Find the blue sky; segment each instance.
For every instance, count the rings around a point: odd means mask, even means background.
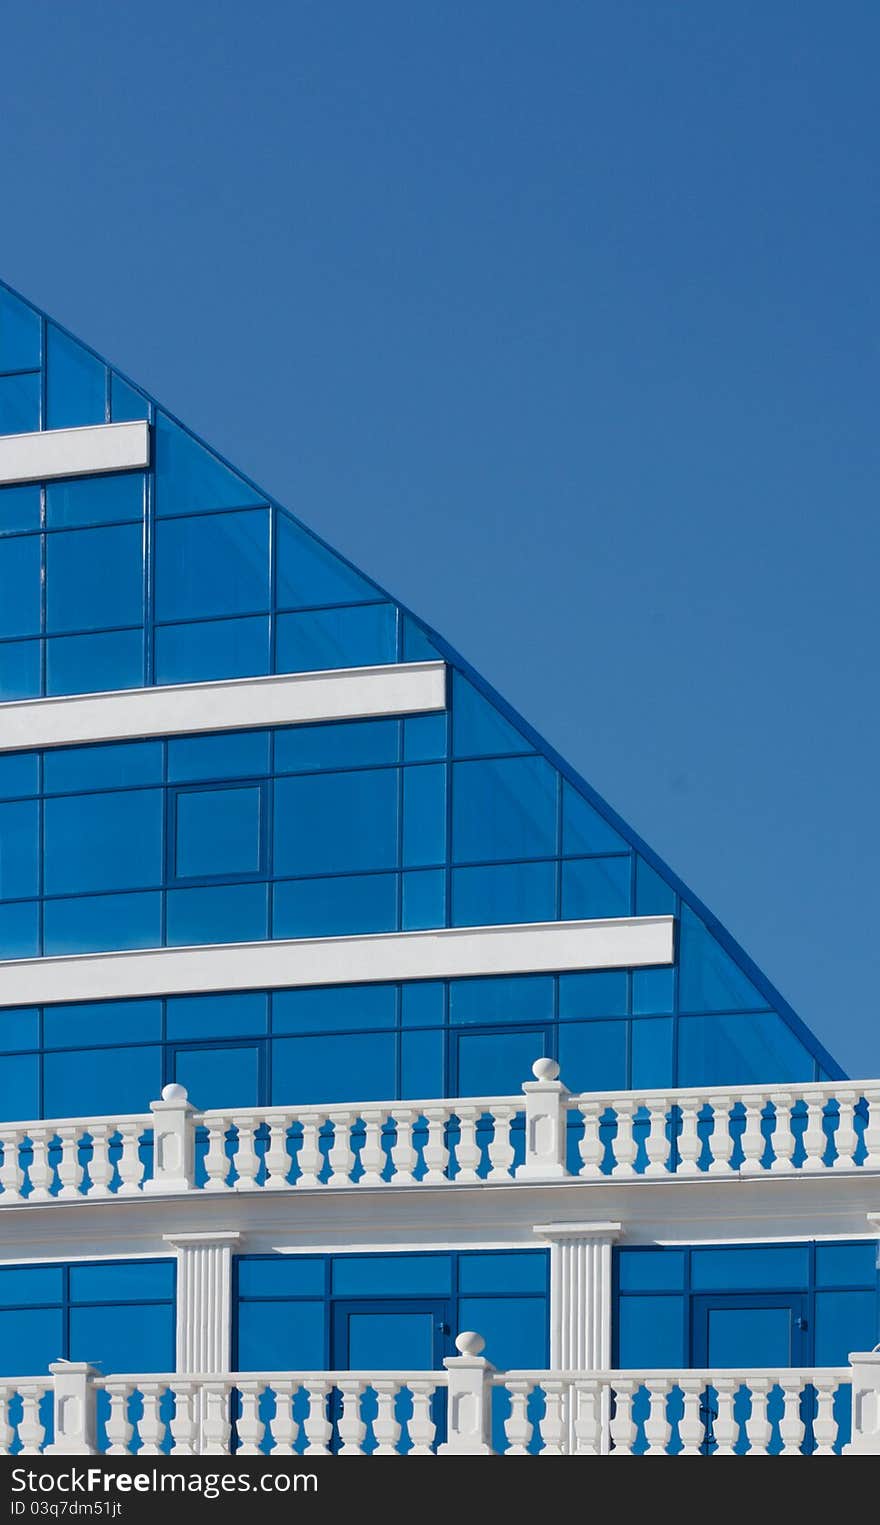
[[[591,781],[720,916],[842,1063],[855,1074],[880,1074],[878,748],[878,135],[875,75],[880,9],[864,0],[837,7],[811,0],[553,0],[418,0],[155,1],[148,7],[56,3],[4,10],[4,153],[0,159],[1,274],[111,359],[446,635]]]

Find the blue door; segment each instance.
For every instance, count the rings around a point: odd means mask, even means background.
[[[784,1368],[809,1364],[808,1293],[750,1294],[697,1294],[692,1301],[692,1353],[694,1366],[719,1369]],[[709,1386],[703,1396],[702,1415],[705,1426],[703,1451],[710,1455],[715,1446],[713,1425],[717,1415],[717,1399],[715,1389]],[[740,1436],[750,1407],[745,1391],[741,1390],[734,1396],[734,1417],[740,1424]],[[770,1394],[767,1417],[777,1422],[782,1412],[781,1394],[777,1391]],[[802,1408],[802,1414],[808,1425],[807,1445],[811,1442],[809,1427],[810,1412]],[[741,1437],[735,1449],[746,1451],[745,1441]],[[770,1449],[779,1449],[778,1437],[774,1436]]]
[[[383,1371],[421,1371],[441,1369],[444,1356],[454,1354],[451,1305],[446,1299],[393,1299],[336,1300],[333,1305],[331,1323],[331,1367],[338,1371],[347,1370],[379,1373]],[[376,1395],[368,1389],[361,1401],[361,1416],[369,1426],[364,1448],[371,1451],[375,1445],[370,1424],[377,1411]],[[396,1415],[405,1436],[406,1423],[412,1412],[411,1396],[403,1391],[396,1399]],[[437,1429],[437,1442],[443,1439],[444,1412],[436,1395],[432,1403],[432,1416]],[[333,1420],[338,1420],[340,1399],[334,1392],[331,1410]],[[334,1434],[332,1449],[338,1449],[338,1437]]]

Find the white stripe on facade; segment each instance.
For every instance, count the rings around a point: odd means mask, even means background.
[[[150,454],[149,425],[145,420],[0,436],[0,486],[143,468],[148,467]]]
[[[669,965],[674,957],[674,918],[670,916],[641,917],[545,923],[196,946],[0,961],[0,1007],[171,994],[280,988]]]
[[[446,664],[436,661],[152,687],[75,696],[16,701],[0,704],[0,752],[124,739],[442,711],[446,704]]]

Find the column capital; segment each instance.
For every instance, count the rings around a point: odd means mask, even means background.
[[[603,1221],[599,1222],[561,1222],[533,1225],[533,1232],[551,1242],[566,1240],[597,1241],[607,1243],[614,1243],[623,1234],[623,1226],[620,1222]]]
[[[244,1235],[239,1231],[224,1231],[191,1232],[175,1232],[162,1235],[163,1242],[174,1249],[193,1249],[218,1247],[234,1249],[240,1248]]]

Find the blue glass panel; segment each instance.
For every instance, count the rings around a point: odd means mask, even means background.
[[[444,1033],[438,1029],[406,1031],[401,1037],[401,1095],[408,1098],[423,1099],[442,1096],[445,1092],[444,1077]]]
[[[596,1016],[608,1017],[627,1014],[628,1008],[627,987],[627,974],[623,971],[597,971],[560,975],[559,980],[559,1018],[588,1018]]]
[[[403,863],[406,867],[445,862],[446,856],[446,768],[444,763],[406,768],[403,775]]]
[[[679,1085],[730,1085],[758,1083],[773,1078],[780,1081],[801,1081],[813,1079],[815,1062],[777,1013],[766,1012],[725,1016],[689,1017],[679,1018]]]
[[[4,1376],[44,1376],[50,1363],[56,1361],[64,1350],[63,1335],[63,1316],[61,1308],[40,1309],[28,1308],[15,1311],[0,1311],[0,1347],[3,1351]]]
[[[72,1307],[69,1316],[70,1338],[70,1358],[74,1360],[100,1360],[106,1371],[166,1372],[173,1367],[175,1346],[174,1308],[167,1304],[146,1304],[137,1307],[136,1311],[131,1307]]]
[[[19,531],[38,530],[40,525],[41,490],[38,485],[29,484],[21,486],[9,486],[0,488],[0,533]]]
[[[396,1089],[395,1036],[390,1033],[357,1035],[279,1038],[272,1041],[272,1105],[327,1103],[348,1101],[385,1100],[393,1097]]]
[[[261,1100],[260,1067],[260,1047],[256,1042],[237,1046],[180,1048],[174,1054],[174,1080],[186,1087],[192,1102],[203,1108],[245,1107],[256,1106]]]
[[[166,1032],[169,1039],[192,1038],[210,1039],[265,1033],[268,1025],[268,996],[263,993],[231,993],[215,995],[200,995],[169,998],[166,1005]]]
[[[166,941],[173,945],[184,945],[264,940],[268,934],[268,892],[265,884],[249,883],[234,885],[218,885],[169,891],[166,897]]]
[[[0,1117],[7,1121],[35,1119],[40,1116],[39,1085],[39,1057],[35,1054],[6,1057],[0,1063]]]
[[[459,1322],[462,1328],[479,1330],[486,1342],[485,1352],[486,1358],[503,1369],[532,1369],[546,1367],[548,1359],[548,1324],[546,1302],[544,1297],[507,1297],[501,1298],[470,1296],[459,1299]]]
[[[0,1051],[7,1052],[17,1050],[25,1050],[37,1048],[39,1044],[39,1011],[33,1008],[11,1009],[0,1010]]]
[[[444,869],[432,870],[412,870],[402,875],[402,930],[421,930],[446,925],[446,875]]]
[[[279,779],[275,785],[274,842],[274,873],[279,874],[313,874],[393,868],[397,861],[397,770],[365,770],[348,773],[299,776]]]
[[[155,424],[156,510],[159,515],[199,513],[218,509],[243,507],[263,501],[258,493],[184,430],[159,412]]]
[[[39,753],[0,753],[0,797],[8,799],[36,793],[39,787]]]
[[[353,932],[376,932],[397,930],[397,875],[388,874],[311,879],[278,883],[274,888],[273,936],[280,937],[328,936]]]
[[[684,1012],[749,1010],[764,1007],[766,1003],[752,984],[729,956],[722,949],[709,931],[687,906],[682,906],[680,929],[680,1010]]]
[[[44,806],[45,860],[45,886],[48,894],[132,888],[161,883],[163,794],[160,789],[133,790],[47,799]]]
[[[0,644],[0,698],[7,701],[22,698],[38,697],[41,691],[41,643],[35,640],[7,642]]]
[[[277,515],[277,544],[276,601],[279,608],[304,608],[313,606],[363,602],[381,596],[380,590],[285,513],[280,510]]]
[[[663,1296],[635,1295],[620,1299],[618,1311],[618,1335],[619,1351],[617,1362],[620,1368],[680,1368],[687,1364],[685,1341],[686,1320],[685,1315],[686,1303],[683,1297],[668,1295]]]
[[[617,1254],[619,1286],[621,1292],[670,1291],[683,1290],[685,1285],[685,1255],[682,1251],[670,1249],[621,1249]]]
[[[526,1029],[512,1032],[482,1033],[463,1030],[456,1035],[457,1065],[456,1094],[462,1096],[518,1095],[524,1082],[532,1079],[532,1064],[546,1055],[547,1041],[543,1031],[537,1032]]]
[[[631,911],[631,856],[615,858],[574,859],[564,863],[562,871],[562,915],[564,919],[588,919],[625,916]]]
[[[158,947],[161,942],[161,894],[157,891],[149,893],[89,896],[46,901],[44,911],[44,953],[48,955],[95,951],[114,951],[138,947]]]
[[[51,528],[96,525],[118,521],[143,519],[145,480],[143,473],[121,473],[86,477],[51,483],[46,487],[46,523]]]
[[[445,758],[447,751],[447,718],[445,714],[433,714],[429,715],[407,717],[403,722],[403,756],[406,763]]]
[[[550,920],[556,915],[556,865],[550,861],[479,868],[463,868],[454,870],[452,876],[452,920],[454,925],[491,925]]]
[[[142,420],[149,418],[149,405],[145,397],[116,373],[111,371],[111,418],[113,422]]]
[[[763,1308],[716,1307],[706,1309],[707,1364],[717,1367],[789,1367],[792,1363],[792,1311],[791,1307]]]
[[[40,630],[40,538],[36,536],[23,536],[0,541],[0,586],[3,590],[3,597],[0,601],[0,636],[36,635]]]
[[[276,623],[276,672],[313,671],[394,663],[396,659],[397,633],[396,608],[392,603],[344,607],[278,616]]]
[[[613,853],[627,851],[628,845],[597,810],[584,799],[568,782],[563,781],[563,852],[567,855]]]
[[[847,1366],[851,1352],[873,1350],[879,1338],[877,1295],[875,1291],[816,1292],[815,1362],[819,1366]]]
[[[35,902],[19,902],[0,907],[0,953],[5,958],[27,957],[39,953],[39,904]]]
[[[636,861],[636,907],[635,914],[642,916],[656,914],[674,914],[676,897],[673,890],[645,860],[637,856]]]
[[[509,1023],[552,1019],[554,1008],[554,977],[549,975],[526,975],[453,980],[449,982],[449,1020],[454,1024],[503,1022]]]
[[[258,872],[261,866],[261,833],[262,791],[259,785],[244,785],[236,787],[181,791],[176,797],[175,846],[174,871],[178,877],[199,877]]]
[[[325,1263],[323,1258],[313,1258],[296,1255],[276,1255],[269,1258],[242,1256],[237,1259],[238,1291],[240,1297],[280,1297],[313,1296],[323,1297],[325,1288]]]
[[[455,756],[475,756],[521,752],[532,752],[532,748],[522,735],[456,671],[453,675],[453,748]]]
[[[171,782],[257,776],[269,772],[269,733],[264,731],[247,732],[243,731],[168,740],[168,777]]]
[[[408,662],[436,660],[441,654],[419,623],[407,614],[402,620],[402,660]]]
[[[854,1244],[834,1244],[816,1245],[816,1285],[827,1288],[867,1286],[874,1287],[877,1281],[878,1249],[876,1241]]]
[[[325,1342],[325,1310],[322,1302],[267,1302],[243,1302],[238,1310],[237,1347],[237,1365],[240,1370],[264,1371],[277,1369],[279,1364],[290,1370],[320,1370],[325,1368],[327,1357]]]
[[[281,773],[375,765],[397,762],[399,722],[393,720],[368,720],[360,721],[297,726],[275,732],[275,769]]]
[[[632,1022],[631,1034],[631,1084],[634,1089],[657,1089],[674,1084],[674,1026],[672,1018],[656,1018]]]
[[[331,1283],[334,1296],[445,1296],[451,1292],[451,1257],[443,1254],[376,1254],[367,1256],[334,1256],[331,1267]]]
[[[62,1302],[63,1296],[63,1272],[60,1266],[48,1266],[7,1267],[0,1269],[0,1305],[5,1307],[27,1305],[36,1306]],[[29,1374],[36,1374],[39,1368],[34,1368]]]
[[[121,1302],[149,1300],[173,1299],[175,1291],[175,1262],[168,1260],[138,1260],[105,1264],[84,1264],[71,1266],[69,1274],[69,1295],[72,1303]]]
[[[50,323],[47,327],[47,427],[53,429],[103,423],[106,417],[106,370],[100,360]]]
[[[40,374],[29,373],[17,375],[0,376],[0,435],[38,431],[40,424]]]
[[[161,1039],[162,1012],[160,1000],[128,1000],[68,1004],[44,1008],[44,1043],[47,1048],[85,1046],[97,1044],[123,1044]]]
[[[674,1010],[674,970],[670,968],[634,970],[633,975],[633,998],[632,1009],[634,1015],[670,1013]]]
[[[396,1027],[397,986],[376,984],[280,991],[273,995],[272,1029],[276,1033],[325,1032]]]
[[[545,1250],[515,1251],[464,1253],[459,1258],[459,1290],[463,1293],[532,1293],[543,1294],[547,1291],[548,1258]]]
[[[0,290],[0,371],[14,371],[39,368],[41,362],[41,319],[37,312],[7,290]]]
[[[47,642],[47,691],[48,695],[117,690],[142,686],[144,681],[143,630],[139,628],[129,631],[92,635],[57,637]]]
[[[0,899],[21,899],[39,894],[39,803],[35,800],[19,801],[0,803]]]
[[[161,741],[141,741],[66,748],[48,748],[44,756],[44,790],[48,794],[157,783],[162,783],[163,761],[163,747]]]
[[[47,628],[48,632],[81,631],[138,624],[143,619],[143,532],[138,524],[57,533],[47,537]]]
[[[691,1283],[693,1291],[730,1291],[735,1289],[754,1292],[761,1291],[804,1289],[809,1287],[809,1248],[805,1245],[790,1246],[767,1246],[694,1249],[691,1255]]]
[[[458,763],[453,768],[453,856],[458,862],[552,856],[556,851],[556,804],[557,774],[544,759],[535,756],[511,759]]]
[[[346,1320],[347,1362],[352,1370],[430,1369],[434,1357],[435,1316],[431,1310],[395,1311],[381,1310],[350,1311]]]
[[[584,1023],[566,1023],[559,1027],[559,1058],[562,1079],[569,1089],[576,1091],[598,1091],[624,1089],[627,1085],[627,1023],[623,1021],[594,1021]]]
[[[427,1026],[442,1025],[444,1021],[445,1005],[445,987],[442,982],[417,982],[403,985],[401,991],[401,1021],[404,1026]]]
[[[259,509],[163,522],[157,528],[156,593],[156,617],[161,620],[184,620],[213,615],[223,616],[261,612],[269,608],[269,511]]]
[[[269,617],[248,617],[158,627],[155,632],[156,681],[161,684],[169,684],[266,675],[269,668]]]
[[[146,1112],[151,1101],[159,1098],[162,1082],[161,1047],[152,1046],[53,1052],[44,1055],[44,1115],[49,1117],[98,1116],[115,1113]]]

